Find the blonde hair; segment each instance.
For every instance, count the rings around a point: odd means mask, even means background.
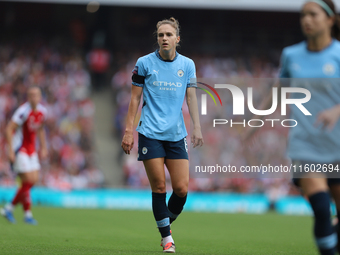
[[[174,28],[175,28],[176,32],[176,36],[179,36],[180,32],[180,28],[178,20],[177,21],[174,17],[170,17],[172,18],[162,20],[157,23],[156,28],[155,34],[157,35],[157,32],[160,26],[165,24],[169,24],[170,25]]]

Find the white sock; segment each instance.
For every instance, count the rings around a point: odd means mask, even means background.
[[[25,217],[30,218],[34,217],[33,216],[31,211],[30,210],[26,210],[28,211],[25,211]]]
[[[174,241],[172,237],[172,235],[170,235],[168,236],[163,238],[163,245],[165,245],[170,242],[173,243],[174,243]]]
[[[13,205],[10,203],[9,203],[5,205],[5,209],[12,212],[13,210]]]

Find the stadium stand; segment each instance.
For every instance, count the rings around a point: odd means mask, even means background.
[[[42,172],[40,184],[51,188],[64,190],[101,187],[104,183],[104,177],[102,172],[96,168],[93,144],[93,124],[94,106],[89,96],[91,82],[89,74],[85,66],[83,57],[77,48],[71,48],[59,47],[63,44],[38,39],[23,43],[12,41],[0,45],[0,144],[0,186],[12,186],[15,180],[6,159],[6,149],[4,133],[5,126],[18,106],[25,102],[25,93],[27,86],[36,85],[42,88],[43,94],[43,104],[48,108],[48,116],[46,122],[47,139],[49,151],[49,158],[42,163]]]

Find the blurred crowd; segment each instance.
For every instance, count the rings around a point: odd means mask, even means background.
[[[40,184],[54,189],[65,190],[104,187],[104,175],[96,166],[93,144],[93,117],[95,109],[93,103],[89,98],[91,79],[85,63],[84,56],[77,48],[67,48],[36,40],[34,43],[21,44],[17,43],[0,44],[0,186],[16,184],[6,156],[6,144],[4,134],[5,127],[17,107],[25,102],[26,88],[30,85],[37,85],[43,89],[43,104],[48,110],[46,127],[49,155],[48,159],[42,162],[42,167]],[[200,165],[229,164],[237,166],[266,164],[279,165],[288,163],[285,155],[287,130],[279,126],[272,128],[264,128],[257,132],[253,141],[245,147],[240,140],[240,128],[217,129],[211,128],[211,120],[214,116],[208,114],[208,118],[201,116],[201,123],[205,144],[200,150],[190,150],[190,164]],[[278,62],[268,58],[254,57],[246,58],[241,56],[228,58],[196,55],[192,57],[196,65],[197,77],[203,81],[218,79],[261,79],[278,77]],[[269,178],[259,175],[224,178],[215,177],[203,178],[191,174],[189,189],[196,191],[224,191],[244,193],[265,193],[273,201],[288,194],[297,194],[296,190],[291,184],[290,178]],[[121,140],[125,126],[125,118],[130,100],[131,80],[132,71],[137,60],[143,53],[131,53],[127,54],[114,53],[113,72],[111,83],[116,109],[113,118],[113,125],[116,139]],[[135,188],[149,187],[149,183],[142,163],[137,161],[137,146],[135,146],[130,156],[124,156],[121,149],[118,159],[123,167],[125,185]],[[223,106],[218,114],[224,118],[233,118],[231,113],[232,99],[222,96]],[[255,85],[254,94],[254,105],[258,105],[270,87]],[[188,131],[190,134],[190,116],[185,102],[183,103],[183,112]],[[141,105],[135,122],[136,126],[141,112]],[[168,187],[171,187],[169,176],[166,170]],[[208,99],[208,108],[213,107],[213,102]],[[201,91],[197,91],[197,96],[201,96]],[[135,141],[137,142],[137,132],[135,132]],[[223,141],[219,137],[224,137]]]
[[[201,116],[201,126],[205,144],[200,150],[189,149],[190,165],[214,165],[218,164],[239,166],[267,164],[276,165],[285,165],[289,163],[285,155],[287,133],[288,129],[278,125],[274,128],[262,128],[247,145],[241,143],[242,128],[212,128],[212,119],[217,118],[230,119],[234,118],[234,121],[241,121],[232,116],[232,101],[230,97],[221,96],[223,105],[217,113],[206,116]],[[269,58],[253,57],[231,57],[227,58],[199,56],[192,57],[196,65],[196,73],[199,81],[212,82],[219,80],[224,82],[237,79],[244,79],[260,81],[253,84],[254,90],[254,106],[258,106],[263,98],[269,91],[268,78],[274,78],[278,76],[278,59],[272,62]],[[251,175],[242,175],[230,178],[210,177],[199,178],[200,176],[193,173],[191,168],[191,175],[189,189],[196,191],[224,191],[244,193],[266,193],[270,200],[274,201],[280,197],[289,194],[297,194],[297,190],[291,185],[290,176],[284,175],[280,178],[268,178],[271,176]],[[131,85],[131,72],[137,60],[141,55],[136,54],[130,56],[112,77],[111,84],[117,107],[114,117],[114,126],[118,140],[123,136],[125,125],[125,118],[129,105]],[[142,163],[137,161],[137,146],[135,146],[130,156],[121,157],[125,178],[127,185],[135,187],[147,187],[149,183]],[[183,103],[183,112],[188,132],[190,128],[190,116],[185,102]],[[215,109],[213,101],[208,99],[208,109]],[[135,121],[139,121],[141,110],[141,105]],[[171,187],[168,174],[166,170],[168,184],[167,187]],[[197,90],[197,96],[201,96],[201,91]],[[246,118],[250,118],[252,114],[248,112]],[[135,132],[134,140],[137,141],[137,132]],[[246,95],[246,85],[242,89]],[[277,58],[281,52],[276,53]],[[191,138],[188,136],[188,144]],[[278,113],[275,117],[280,118]]]
[[[104,183],[103,173],[96,166],[93,144],[93,117],[95,109],[93,103],[89,97],[91,81],[90,76],[86,68],[83,55],[69,44],[46,42],[42,40],[34,40],[27,42],[12,41],[0,44],[0,186],[15,185],[15,177],[9,166],[6,154],[6,143],[4,132],[6,125],[15,111],[26,99],[26,88],[31,85],[37,85],[42,89],[43,97],[42,103],[48,110],[47,118],[45,123],[49,156],[46,160],[42,161],[41,177],[40,184],[54,189],[65,190],[102,187]]]

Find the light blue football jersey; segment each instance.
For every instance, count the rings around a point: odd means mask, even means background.
[[[340,161],[340,124],[339,120],[333,130],[329,131],[321,126],[315,125],[318,115],[323,111],[331,108],[340,103],[340,42],[333,38],[331,45],[319,52],[312,52],[307,49],[307,42],[302,42],[284,49],[281,58],[281,65],[280,78],[293,78],[290,82],[290,86],[302,87],[308,89],[311,93],[311,98],[309,102],[302,104],[312,115],[308,116],[304,115],[296,106],[291,106],[291,118],[297,120],[298,126],[290,128],[288,140],[288,155],[291,159],[302,160],[321,163],[328,163]],[[293,98],[305,97],[306,96],[298,93],[292,93]]]
[[[197,87],[196,83],[190,83],[190,78],[196,78],[195,65],[192,60],[176,52],[175,58],[171,61],[163,60],[157,49],[156,51],[138,59],[135,67],[133,73],[138,75],[140,79],[133,79],[132,85],[143,87],[143,104],[141,116],[137,128],[138,132],[149,138],[166,141],[178,141],[184,138],[187,134],[182,112],[182,109],[187,87]]]

